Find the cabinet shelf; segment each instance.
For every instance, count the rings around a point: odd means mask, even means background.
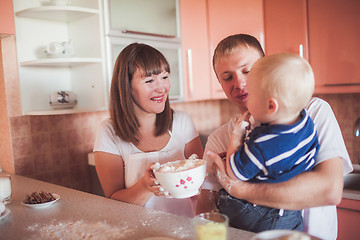
[[[103,14],[101,7],[102,0],[90,0],[72,1],[78,5],[62,6],[43,5],[45,0],[12,0],[14,4],[14,10],[16,30],[16,38],[18,61],[22,114],[27,115],[46,115],[69,114],[106,110],[107,106],[107,81],[105,70],[104,32],[102,24]],[[53,109],[49,103],[49,94],[64,89],[76,93],[78,103],[73,109]],[[44,46],[54,41],[59,42],[65,42],[67,38],[73,40],[73,46],[76,51],[75,55],[44,55]]]
[[[43,7],[38,7],[25,9],[20,11],[16,12],[16,16],[20,17],[24,17],[41,19],[59,21],[71,22],[72,21],[90,16],[97,14],[100,12],[96,9],[87,8],[71,6],[45,6]]]
[[[69,114],[81,113],[88,112],[101,111],[105,111],[108,109],[102,108],[100,109],[68,109],[50,110],[45,110],[31,111],[25,112],[25,115],[37,116],[42,115],[52,115]]]
[[[23,66],[35,67],[37,66],[42,67],[46,66],[51,67],[68,67],[72,66],[88,64],[97,63],[102,63],[102,59],[100,58],[51,58],[47,59],[41,59],[26,61],[21,62],[20,65]]]

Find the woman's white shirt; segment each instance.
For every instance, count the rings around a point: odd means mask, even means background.
[[[125,176],[125,186],[128,188],[135,184],[140,178],[144,176],[145,171],[149,164],[155,162],[159,162],[160,164],[185,158],[184,152],[186,144],[198,136],[198,133],[190,117],[187,113],[179,111],[174,111],[173,124],[172,131],[168,131],[171,136],[169,141],[165,147],[159,151],[151,152],[144,152],[138,149],[134,144],[124,141],[117,136],[113,127],[110,119],[104,120],[99,127],[96,138],[94,147],[94,151],[101,151],[121,156],[124,162]],[[195,214],[195,207],[194,202],[190,199],[176,199],[160,197],[153,195],[146,204],[145,207],[155,209],[189,217],[193,217]]]

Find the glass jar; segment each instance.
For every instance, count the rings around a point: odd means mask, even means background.
[[[11,202],[11,196],[12,192],[11,187],[11,178],[10,174],[3,172],[2,172],[0,168],[0,201],[4,202],[5,204]]]

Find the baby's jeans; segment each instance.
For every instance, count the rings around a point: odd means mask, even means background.
[[[244,230],[254,232],[259,232],[267,230],[276,229],[282,229],[303,231],[303,221],[301,211],[284,210],[282,216],[279,214],[280,210],[272,208],[256,205],[241,199],[234,198],[227,193],[223,188],[219,192],[219,208],[220,212],[228,216],[230,225],[233,227]]]

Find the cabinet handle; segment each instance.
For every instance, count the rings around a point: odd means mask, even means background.
[[[336,207],[339,209],[348,211],[360,213],[360,211],[355,209],[353,209],[342,207]]]
[[[193,50],[189,49],[187,51],[188,62],[189,82],[189,87],[190,97],[194,96],[193,95],[193,77],[192,60],[192,51]]]
[[[299,44],[299,56],[302,57],[303,57],[303,45],[301,44]]]
[[[142,35],[153,36],[157,37],[170,38],[174,38],[177,36],[169,35],[158,34],[145,32],[137,31],[127,30],[123,30],[122,33],[129,34],[135,34]]]
[[[338,84],[324,84],[325,87],[330,87],[345,86],[360,86],[360,83],[340,83]]]

